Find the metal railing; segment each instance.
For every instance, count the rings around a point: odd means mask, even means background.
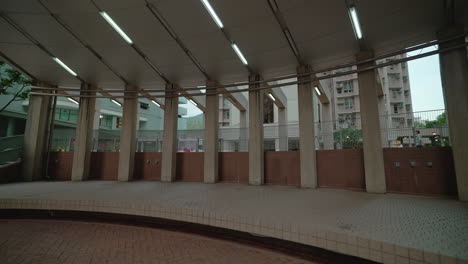
[[[418,145],[425,146],[450,146],[450,142],[445,110],[434,110],[429,111],[394,113],[380,116],[382,147],[410,147]],[[332,149],[361,148],[363,144],[361,125],[361,121],[358,115],[334,120],[315,123],[315,143],[316,149]],[[300,149],[299,138],[299,126],[297,122],[284,125],[270,124],[264,124],[264,151],[291,151]],[[218,134],[219,152],[248,152],[249,129],[236,127],[220,127]],[[177,130],[177,152],[204,152],[205,130]],[[104,151],[115,152],[120,150],[120,130],[101,130],[93,131],[93,151],[104,152]],[[162,152],[163,130],[137,130],[136,152]],[[75,143],[75,128],[60,129],[55,128],[51,147],[53,151],[73,151]]]

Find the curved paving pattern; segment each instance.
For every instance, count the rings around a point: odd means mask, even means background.
[[[93,211],[146,216],[183,221],[236,230],[287,240],[384,263],[451,263],[464,264],[468,262],[468,204],[453,200],[428,197],[390,194],[382,195],[338,190],[320,189],[316,190],[277,186],[252,186],[228,184],[135,182],[91,182],[37,182],[0,185],[0,208],[11,209],[43,209]]]
[[[139,264],[148,263],[255,263],[316,263],[288,256],[271,251],[243,245],[231,242],[182,233],[142,227],[108,224],[63,221],[17,220],[12,221],[0,220],[0,263],[6,264],[11,263],[45,263],[49,264],[60,263],[81,263],[91,264],[110,263],[114,264],[125,263]]]

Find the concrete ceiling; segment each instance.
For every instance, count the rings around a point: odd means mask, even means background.
[[[276,0],[304,61],[316,69],[353,61],[359,46],[354,36],[344,0]],[[229,37],[236,42],[248,61],[252,71],[263,74],[265,78],[295,73],[297,62],[266,0],[210,0],[211,4],[224,24]],[[359,12],[366,44],[378,54],[403,48],[435,39],[436,33],[443,25],[443,0],[353,0]],[[248,72],[236,55],[225,38],[199,0],[150,0],[211,78],[223,83],[247,81]],[[149,10],[144,0],[95,0],[96,4],[109,14],[160,71],[172,82],[184,86],[204,85],[205,77]],[[45,5],[62,20],[83,40],[99,53],[112,68],[132,84],[143,88],[164,88],[164,80],[108,25],[92,2],[80,0],[41,0]],[[124,88],[124,83],[50,16],[46,9],[36,0],[0,0],[0,10],[4,13],[53,54],[58,57],[78,74],[84,80],[101,88]],[[45,53],[4,20],[0,18],[0,50],[20,66],[42,81],[65,86],[79,86],[79,81],[60,67]],[[456,0],[457,20],[468,26],[468,0]]]

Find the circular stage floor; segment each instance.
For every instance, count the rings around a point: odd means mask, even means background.
[[[95,263],[206,263],[334,263],[334,253],[330,253],[329,258],[324,254],[303,259],[255,246],[201,236],[196,234],[177,232],[154,228],[128,225],[71,221],[51,220],[12,220],[0,219],[0,263],[84,263],[88,264]]]

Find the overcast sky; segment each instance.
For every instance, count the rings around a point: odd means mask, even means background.
[[[440,76],[439,59],[438,55],[431,56],[411,61],[408,62],[409,74],[413,107],[413,112],[429,110],[445,109]],[[436,50],[435,46],[423,49],[422,53]],[[416,55],[420,53],[420,51],[416,51],[408,54],[410,56]]]
[[[438,55],[431,56],[408,62],[411,91],[413,107],[414,112],[430,110],[445,109],[442,92],[439,65],[439,59]],[[187,116],[194,116],[202,113],[198,108],[189,102],[183,106],[187,108],[188,114]],[[420,50],[409,53],[408,55],[411,56],[435,50],[435,47],[429,47],[422,50],[422,53]]]

